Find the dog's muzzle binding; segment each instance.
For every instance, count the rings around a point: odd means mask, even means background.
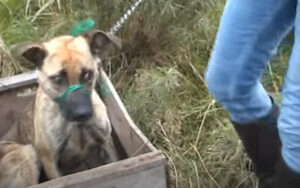
[[[89,92],[81,85],[70,85],[62,95],[55,100],[59,105],[63,115],[68,121],[81,122],[88,120],[92,116],[93,110],[92,112],[92,107],[91,98]]]

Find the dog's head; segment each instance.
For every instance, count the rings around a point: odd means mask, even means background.
[[[91,95],[93,89],[98,75],[97,66],[101,57],[110,46],[113,45],[120,48],[121,46],[120,40],[114,36],[100,31],[87,33],[77,37],[67,36],[58,37],[44,43],[30,44],[23,47],[20,53],[23,57],[37,66],[39,70],[39,75],[38,79],[40,87],[46,95],[59,104],[61,110],[67,120],[72,121],[83,121],[87,120],[91,117],[93,112],[92,108]]]

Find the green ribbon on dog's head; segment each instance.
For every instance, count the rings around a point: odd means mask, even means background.
[[[72,28],[71,33],[72,36],[76,37],[85,32],[90,30],[94,27],[95,23],[94,20],[90,19],[86,19],[76,22],[75,26]]]
[[[55,99],[55,100],[58,104],[62,104],[62,102],[67,100],[68,96],[75,91],[78,90],[84,89],[84,94],[86,95],[90,95],[90,93],[86,90],[82,84],[76,84],[74,85],[70,85],[60,96]]]

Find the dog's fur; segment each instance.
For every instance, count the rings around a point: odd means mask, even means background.
[[[31,145],[23,145],[13,142],[0,142],[0,188],[21,188],[30,186],[38,183],[38,179],[40,171],[39,170],[39,166],[40,166],[36,151]]]
[[[35,63],[39,70],[38,82],[39,83],[34,104],[34,109],[28,111],[28,117],[33,116],[33,119],[25,120],[19,123],[15,131],[11,131],[3,138],[6,140],[16,140],[20,143],[25,144],[32,144],[36,151],[46,176],[50,179],[56,178],[62,176],[58,163],[66,167],[79,165],[93,151],[100,145],[105,149],[111,139],[111,127],[105,105],[95,90],[96,79],[98,76],[98,65],[100,61],[97,57],[102,56],[109,46],[121,47],[119,39],[112,35],[97,30],[97,32],[87,33],[78,37],[66,36],[57,37],[47,42],[39,44],[28,44],[20,48],[20,54],[31,62]],[[81,83],[90,94],[90,98],[92,109],[92,116],[84,121],[70,121],[63,115],[62,110],[55,99],[59,97],[69,85],[77,84]],[[82,76],[87,69],[90,73],[83,82]],[[57,84],[55,77],[60,76]],[[62,82],[62,72],[64,73]]]

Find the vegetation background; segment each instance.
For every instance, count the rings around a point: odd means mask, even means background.
[[[164,151],[170,162],[171,188],[251,188],[257,187],[257,181],[251,170],[250,162],[245,154],[240,141],[228,119],[228,115],[208,93],[203,77],[211,51],[224,5],[225,0],[145,0],[142,4],[126,23],[118,35],[122,39],[124,48],[120,53],[111,56],[105,60],[104,66],[126,106],[130,114],[136,123],[156,147]],[[0,0],[0,77],[12,75],[32,69],[33,67],[17,60],[11,53],[11,49],[14,44],[25,41],[43,41],[62,34],[69,34],[72,26],[76,21],[87,18],[95,19],[97,29],[108,30],[121,16],[134,1],[112,0],[93,1],[89,0],[74,0],[70,1],[56,0]],[[283,76],[291,47],[291,43],[288,39],[280,48],[276,56],[268,68],[263,78],[264,84],[271,92],[279,93],[283,80]]]

